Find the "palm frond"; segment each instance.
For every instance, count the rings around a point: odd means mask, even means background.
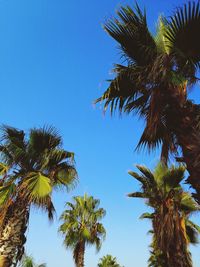
[[[136,166],[140,171],[143,175],[144,174],[147,179],[153,184],[155,181],[154,175],[153,174],[147,167],[140,165],[136,165]]]
[[[146,212],[147,213],[143,213],[140,217],[140,219],[151,219],[151,221],[154,217],[154,213],[150,213]]]
[[[200,5],[199,1],[195,2],[190,1],[182,7],[178,8],[173,16],[170,17],[170,18],[165,36],[166,40],[166,44],[171,54],[174,54],[177,60],[178,66],[181,71],[187,70],[186,72],[185,74],[190,74],[191,76],[191,71],[194,72],[197,66],[199,69],[200,57],[200,38],[198,38],[200,31]],[[188,72],[190,69],[190,73],[186,73]]]
[[[141,198],[147,198],[147,195],[145,193],[139,192],[135,192],[127,194],[128,197]]]
[[[73,189],[76,185],[78,181],[78,177],[77,172],[74,166],[69,165],[65,162],[59,164],[56,171],[55,180],[55,187],[59,188],[60,186],[62,187],[64,186],[68,190]]]
[[[24,181],[21,186],[22,188],[26,188],[27,192],[26,194],[30,197],[31,200],[41,200],[41,201],[47,197],[52,191],[52,187],[50,183],[50,179],[44,175],[40,173],[36,173],[34,172],[29,174],[28,175],[28,176]]]
[[[140,175],[137,173],[132,171],[128,171],[128,174],[132,176],[133,178],[137,180],[142,184],[146,185],[148,182],[148,178],[144,176]]]
[[[200,231],[200,227],[189,220],[187,220],[186,223],[186,231],[187,237],[189,241],[191,244],[195,245],[199,243],[199,239],[198,238]]]
[[[24,147],[24,141],[25,143],[24,137],[25,139],[25,135],[24,131],[19,130],[16,128],[5,125],[4,124],[1,128],[1,141],[6,142],[4,143],[8,144],[12,143],[19,147]]]
[[[148,29],[145,12],[142,11],[136,3],[135,11],[128,6],[122,7],[117,13],[120,19],[109,20],[104,27],[108,34],[117,41],[120,45],[124,55],[131,61],[135,63],[139,66],[145,66],[149,64],[155,57],[157,51],[156,49],[156,45],[152,36]]]
[[[12,198],[14,194],[16,189],[16,185],[13,183],[10,183],[6,184],[2,186],[0,186],[0,206],[4,205],[7,202]]]
[[[163,179],[164,183],[168,185],[170,188],[174,188],[178,186],[180,186],[180,184],[184,179],[185,178],[184,176],[186,168],[182,165],[181,165],[177,167],[173,166],[163,175]]]
[[[110,86],[109,87],[103,95],[94,102],[96,103],[102,101],[104,101],[104,110],[107,110],[109,106],[110,108],[111,115],[117,109],[121,112],[125,111],[128,112],[128,107],[127,105],[131,106],[129,109],[134,107],[132,105],[136,105],[135,101],[142,96],[142,92],[144,91],[142,86],[137,77],[141,75],[141,70],[139,69],[134,65],[129,65],[128,67],[120,65],[116,65],[114,71],[117,75],[115,79],[108,81],[110,82]],[[143,106],[143,103],[139,104]],[[138,104],[138,108],[140,107]]]
[[[182,193],[181,201],[180,205],[181,203],[181,208],[185,213],[189,212],[190,213],[195,212],[200,210],[200,207],[199,206],[192,196],[188,193],[184,193],[186,192]]]
[[[59,147],[62,143],[62,139],[55,127],[51,126],[45,126],[41,128],[34,128],[30,130],[30,136],[29,143],[30,149],[35,151],[36,153],[40,153],[46,149],[50,150]]]

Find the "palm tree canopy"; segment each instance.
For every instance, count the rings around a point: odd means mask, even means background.
[[[97,250],[100,250],[102,240],[105,238],[106,231],[102,223],[98,222],[105,216],[105,211],[103,208],[99,208],[100,201],[86,194],[83,196],[77,196],[73,198],[73,203],[69,202],[65,203],[67,208],[63,213],[60,218],[63,223],[58,230],[65,236],[64,242],[64,246],[74,249],[76,248],[77,244],[83,241],[86,244],[90,245],[94,244]]]
[[[169,126],[174,119],[172,113],[169,103],[173,103],[175,97],[179,103],[183,103],[187,97],[186,86],[194,84],[198,79],[196,76],[200,66],[200,40],[196,37],[200,35],[200,3],[189,2],[182,7],[177,9],[175,13],[168,19],[160,17],[158,23],[156,34],[152,34],[148,28],[146,14],[137,4],[133,10],[130,6],[122,7],[117,12],[117,18],[109,20],[104,27],[107,33],[119,44],[123,58],[126,64],[116,64],[114,68],[115,77],[109,81],[110,85],[100,98],[98,98],[95,102],[103,101],[105,110],[109,107],[111,114],[116,110],[127,113],[131,112],[135,112],[146,120],[146,126],[138,145],[147,145],[150,149],[154,148],[160,144],[164,146],[163,153],[167,156],[168,152],[173,152],[177,150],[176,136]],[[200,114],[198,106],[195,113]]]
[[[21,263],[20,261],[19,267],[46,267],[46,264],[45,263],[41,264],[37,265],[39,264],[36,264],[32,256],[24,255],[22,258]]]
[[[140,183],[141,186],[140,191],[128,194],[129,197],[135,197],[145,199],[146,203],[153,211],[152,213],[147,212],[142,214],[140,218],[143,219],[150,219],[152,223],[152,230],[150,232],[153,236],[151,246],[149,262],[149,267],[174,266],[179,266],[179,261],[185,264],[182,266],[192,266],[191,255],[188,250],[188,244],[198,244],[198,237],[200,233],[200,227],[190,220],[190,216],[195,212],[199,211],[200,208],[191,195],[183,190],[181,184],[184,180],[185,167],[181,166],[176,167],[172,165],[169,169],[165,164],[160,163],[153,172],[144,166],[137,166],[140,172],[140,174],[130,171],[129,174]]]
[[[110,255],[107,255],[101,258],[99,264],[98,262],[98,267],[122,267],[117,263],[117,259],[114,257]]]
[[[63,149],[62,146],[62,138],[54,127],[35,128],[31,129],[28,136],[23,131],[7,126],[3,126],[1,130],[0,159],[1,157],[0,169],[0,173],[2,177],[0,189],[0,204],[3,208],[7,205],[12,204],[18,197],[26,199],[27,203],[36,205],[47,210],[50,218],[52,218],[54,210],[53,204],[51,200],[51,195],[54,188],[59,188],[63,187],[69,189],[74,185],[77,179],[77,174],[74,165],[74,154]]]
[[[144,166],[138,164],[137,167],[141,173],[141,175],[133,171],[129,171],[129,173],[132,177],[140,182],[141,186],[141,191],[136,192],[128,194],[129,197],[137,197],[146,199],[149,206],[155,209],[159,208],[160,204],[169,197],[173,196],[179,203],[181,210],[185,212],[185,213],[189,212],[194,212],[199,210],[199,206],[189,193],[184,192],[182,188],[181,184],[184,180],[185,167],[180,165],[179,167],[172,166],[169,168],[163,164],[159,163],[153,172]]]
[[[148,168],[137,164],[137,167],[141,173],[141,174],[131,171],[128,172],[133,178],[140,182],[141,186],[141,190],[140,191],[128,194],[129,197],[136,197],[142,198],[146,200],[146,204],[154,210],[151,214],[147,212],[141,215],[140,219],[149,219],[153,220],[157,215],[160,211],[163,204],[165,203],[168,208],[173,205],[174,201],[178,207],[181,216],[185,218],[186,230],[187,238],[188,242],[194,244],[198,243],[198,236],[200,233],[200,227],[189,219],[189,216],[195,212],[199,211],[200,207],[189,193],[183,191],[181,184],[184,180],[185,167],[181,166],[178,167],[172,166],[168,168],[160,162],[152,173]]]

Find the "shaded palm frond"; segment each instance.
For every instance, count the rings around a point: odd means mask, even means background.
[[[154,60],[157,52],[156,45],[154,40],[151,34],[148,29],[146,18],[146,14],[140,9],[138,5],[136,5],[135,10],[131,9],[129,6],[123,7],[117,12],[119,19],[109,20],[104,27],[108,34],[117,41],[120,45],[124,55],[129,60],[135,63],[139,66],[145,66]]]
[[[183,72],[188,78],[195,75],[196,68],[200,68],[200,40],[198,37],[200,33],[200,5],[199,1],[195,2],[190,1],[182,7],[178,8],[173,16],[169,18],[167,30],[165,36],[166,40],[166,44],[171,54],[174,55],[176,62],[177,62],[178,70]]]

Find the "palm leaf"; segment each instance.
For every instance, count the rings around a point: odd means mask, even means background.
[[[190,243],[195,245],[195,244],[199,243],[198,236],[200,232],[199,231],[199,226],[198,226],[192,222],[187,220],[186,223],[186,231],[187,237]]]
[[[147,177],[140,175],[137,173],[132,171],[128,171],[129,176],[130,175],[137,180],[142,184],[144,185],[148,184],[148,180]]]
[[[140,165],[136,165],[136,166],[140,171],[140,172],[144,174],[150,182],[150,183],[155,184],[155,180],[154,176],[150,170],[144,166]]]
[[[6,185],[0,187],[0,206],[4,204],[8,201],[15,191],[16,189],[16,185],[13,183]]]
[[[182,193],[181,201],[180,205],[181,203],[181,209],[187,213],[188,212],[192,213],[193,212],[198,211],[200,208],[197,203],[189,193]]]
[[[138,86],[137,78],[139,74],[140,76],[140,72],[138,69],[135,65],[129,65],[128,67],[120,65],[116,65],[114,72],[118,75],[112,80],[108,82],[110,82],[110,86],[102,96],[102,97],[98,98],[95,102],[96,103],[100,101],[104,101],[104,110],[107,110],[110,105],[110,110],[111,114],[117,109],[121,112],[127,109],[126,108],[126,107],[129,103],[129,105],[133,104],[136,99],[141,95],[143,89],[140,84]]]
[[[166,44],[171,54],[175,54],[176,58],[180,61],[181,65],[186,67],[187,64],[193,64],[199,67],[200,57],[200,38],[198,37],[200,34],[200,3],[198,2],[196,3],[190,1],[182,7],[177,9],[175,13],[170,19],[168,23],[168,27],[165,36],[166,40]]]
[[[30,173],[24,182],[23,181],[22,187],[27,190],[27,192],[30,196],[31,199],[35,199],[35,200],[44,198],[48,196],[51,193],[52,189],[49,178],[40,173]]]
[[[187,220],[187,225],[189,225],[193,228],[200,234],[200,226],[199,226],[191,221],[192,220]]]
[[[7,173],[9,169],[8,165],[5,164],[0,162],[0,175],[3,175]]]
[[[139,192],[135,192],[127,194],[128,197],[141,198],[147,198],[147,195],[145,193]]]
[[[67,189],[73,189],[77,183],[78,179],[76,169],[72,166],[69,165],[65,163],[62,163],[62,164],[58,166],[58,169],[56,177],[56,181],[55,186],[66,186]]]
[[[38,153],[44,152],[46,148],[47,149],[49,150],[57,148],[58,146],[62,144],[61,137],[55,127],[51,126],[45,126],[41,128],[34,128],[30,130],[30,136],[29,145],[29,149]]]
[[[113,37],[120,45],[123,52],[123,55],[133,62],[134,62],[139,66],[145,66],[149,64],[155,58],[156,52],[156,45],[152,36],[148,29],[147,24],[145,11],[143,13],[137,4],[134,11],[129,6],[123,7],[117,12],[119,19],[110,20],[106,23],[105,28],[109,35]]]
[[[140,219],[153,219],[154,217],[154,213],[150,213],[146,212],[147,213],[143,213],[140,217]]]
[[[180,184],[184,179],[184,175],[186,168],[183,166],[176,167],[172,166],[163,176],[163,180],[166,185],[168,185],[169,188],[174,188],[178,186],[180,186]]]

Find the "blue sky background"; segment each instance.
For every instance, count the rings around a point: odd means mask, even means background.
[[[139,220],[140,214],[147,210],[142,200],[127,199],[126,194],[139,188],[137,183],[130,178],[126,171],[134,168],[134,164],[143,163],[151,167],[155,166],[159,156],[154,152],[150,155],[145,151],[137,154],[134,150],[142,131],[143,123],[132,116],[120,118],[116,116],[111,119],[109,115],[103,116],[101,106],[94,107],[92,103],[106,88],[106,79],[110,78],[110,72],[113,63],[119,62],[119,52],[114,41],[102,30],[102,23],[114,15],[114,11],[122,4],[129,4],[133,5],[133,1],[103,0],[1,0],[0,5],[0,75],[1,103],[0,107],[1,123],[10,125],[27,130],[31,127],[52,124],[58,128],[64,139],[64,145],[66,149],[75,152],[80,181],[78,186],[72,193],[56,192],[54,197],[57,215],[53,224],[49,223],[46,215],[33,209],[28,232],[27,252],[33,255],[38,263],[46,262],[48,267],[73,267],[72,253],[65,250],[62,244],[62,238],[57,232],[59,223],[58,219],[64,208],[64,203],[70,200],[73,195],[88,193],[93,195],[101,200],[101,206],[106,209],[107,214],[103,222],[107,230],[107,237],[100,252],[95,254],[95,248],[88,248],[86,252],[86,267],[96,267],[99,258],[108,253],[116,256],[119,262],[126,267],[147,267],[148,247],[151,238],[146,233],[151,228],[148,222]],[[150,29],[154,29],[159,14],[163,13],[167,15],[178,5],[184,2],[179,0],[175,1],[146,0],[138,2],[146,7]],[[200,267],[200,251],[198,247],[193,249],[194,267]],[[199,104],[200,96],[198,88],[191,95]],[[200,223],[199,216],[195,215],[195,220]]]

